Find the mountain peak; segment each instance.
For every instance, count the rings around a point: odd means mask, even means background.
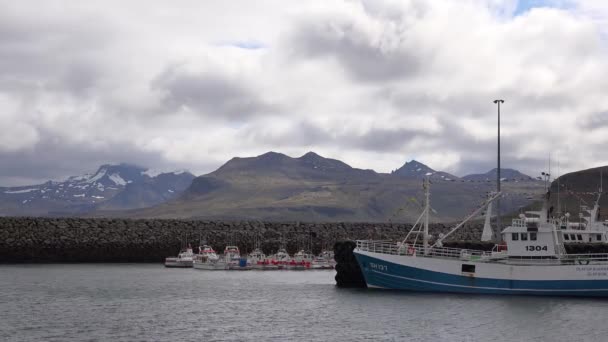
[[[314,152],[310,151],[298,158],[299,159],[325,159],[325,158],[321,156]]]
[[[471,174],[461,178],[468,181],[496,181],[497,173],[497,168],[494,168],[483,174]],[[531,177],[522,173],[517,170],[508,168],[501,168],[501,179],[506,180],[531,180]]]
[[[281,175],[299,179],[305,175],[310,175],[314,174],[314,177],[328,177],[328,174],[336,175],[342,172],[352,172],[354,169],[344,162],[334,159],[322,157],[316,153],[311,151],[297,158],[293,158],[283,154],[275,152],[269,152],[255,157],[237,158],[233,158],[211,174],[217,176],[224,176],[231,175],[239,177],[244,175],[251,176],[266,176],[270,175],[274,176]]]
[[[459,178],[446,172],[436,171],[428,166],[416,160],[412,160],[407,162],[400,168],[392,172],[392,174],[403,177],[414,178],[418,179],[428,177],[433,180],[438,181],[454,181]]]
[[[352,169],[349,165],[341,161],[334,159],[323,157],[311,151],[296,159],[302,162],[306,165],[313,168],[319,171],[340,170],[348,170]]]
[[[407,162],[400,168],[394,171],[393,174],[404,176],[424,176],[428,173],[435,173],[435,171],[426,165],[422,163],[415,160],[410,160],[412,161]]]
[[[291,158],[286,155],[281,153],[270,151],[263,154],[256,157],[256,158],[265,159],[280,159]]]

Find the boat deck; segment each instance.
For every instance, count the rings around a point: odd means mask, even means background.
[[[542,257],[520,256],[516,257],[507,255],[506,251],[487,251],[467,249],[442,247],[429,247],[426,255],[422,245],[417,245],[400,244],[399,242],[383,240],[357,240],[356,250],[376,253],[417,257],[448,259],[456,259],[471,262],[480,262],[523,265],[608,265],[608,254],[605,253],[601,254],[596,253],[588,254],[562,254],[556,257]]]

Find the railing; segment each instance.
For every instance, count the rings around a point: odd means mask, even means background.
[[[357,243],[357,250],[366,251],[377,253],[397,255],[411,255],[431,257],[448,258],[467,260],[486,260],[496,256],[497,253],[475,250],[441,247],[428,247],[426,255],[423,246],[419,245],[402,244],[390,241],[358,240]]]
[[[429,247],[426,256],[424,252],[424,247],[420,245],[402,244],[392,241],[362,240],[358,240],[356,249],[363,251],[385,254],[455,259],[466,261],[487,262],[499,262],[513,264],[574,265],[608,265],[608,254],[591,253],[589,254],[563,254],[559,256],[542,258],[533,256],[508,256],[507,251],[494,251],[490,252],[486,251],[441,247]],[[608,272],[608,268],[602,271]]]
[[[527,227],[526,220],[524,219],[513,219],[512,222],[512,226],[515,227]]]

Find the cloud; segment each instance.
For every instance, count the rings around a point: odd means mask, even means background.
[[[288,49],[294,56],[305,59],[316,58],[333,58],[355,79],[365,81],[377,81],[401,79],[418,73],[424,65],[423,60],[430,57],[411,30],[413,29],[411,21],[417,20],[426,10],[422,2],[416,2],[413,18],[405,18],[404,8],[392,7],[397,12],[387,13],[372,3],[365,4],[353,2],[343,4],[332,11],[312,14],[299,20],[288,37]]]
[[[244,80],[236,78],[231,79],[229,75],[223,74],[216,71],[190,72],[183,70],[179,67],[170,67],[158,76],[152,83],[152,88],[162,93],[162,101],[167,112],[174,112],[183,109],[191,110],[209,117],[222,117],[228,119],[243,119],[260,114],[269,113],[274,111],[271,105],[264,103],[260,95],[256,94],[244,84]]]
[[[87,3],[70,1],[32,3],[0,0],[0,124],[4,129],[0,139],[0,185],[23,184],[78,174],[109,162],[133,162],[155,168],[188,168],[199,175],[211,171],[232,157],[258,155],[271,150],[298,156],[310,150],[361,167],[387,172],[401,166],[406,159],[415,158],[436,168],[460,175],[469,172],[483,172],[495,165],[496,107],[491,100],[504,97],[502,120],[503,164],[533,175],[544,170],[550,153],[559,161],[564,172],[608,163],[608,152],[602,148],[608,141],[604,117],[608,107],[603,101],[608,84],[608,8],[603,1],[432,0],[324,1],[267,0],[214,3],[183,0],[178,6],[144,1]]]

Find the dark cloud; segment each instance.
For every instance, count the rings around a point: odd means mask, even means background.
[[[61,180],[71,176],[95,172],[101,164],[111,164],[126,163],[167,171],[184,168],[196,173],[200,169],[210,171],[218,166],[214,163],[203,161],[193,160],[189,162],[181,162],[178,168],[175,162],[169,161],[159,152],[145,151],[127,142],[107,142],[100,146],[95,146],[83,144],[74,144],[53,136],[43,135],[40,142],[33,148],[27,151],[11,152],[0,152],[0,187],[5,186],[38,184],[50,180]]]
[[[388,27],[384,27],[385,32],[376,36],[368,32],[357,22],[347,16],[323,16],[300,21],[295,27],[287,39],[287,45],[292,55],[298,58],[332,58],[339,62],[355,79],[363,81],[385,81],[410,77],[420,72],[424,65],[425,58],[423,51],[417,50],[413,43],[409,42],[408,31],[397,31],[391,33]]]
[[[126,142],[107,142],[100,146],[95,147],[88,144],[76,144],[52,135],[41,133],[40,141],[32,148],[25,151],[9,152],[0,152],[0,186],[8,186],[18,184],[32,184],[44,182],[48,180],[59,180],[74,175],[78,175],[88,172],[94,172],[101,164],[124,162],[144,166],[169,166],[159,153],[146,152]]]
[[[33,7],[27,11],[12,9],[8,5],[0,13],[0,84],[0,91],[14,91],[19,95],[24,95],[23,90],[27,91],[27,96],[31,96],[32,92],[49,91],[65,92],[80,98],[95,85],[104,71],[105,59],[104,50],[116,35],[111,26],[98,17],[90,21],[92,14],[60,18],[48,16],[44,14],[36,15]]]
[[[579,127],[586,130],[594,130],[608,127],[608,111],[602,112],[595,113],[591,115],[587,118],[578,122]]]
[[[430,133],[409,128],[397,128],[393,129],[379,128],[371,128],[364,133],[359,135],[345,135],[338,138],[337,141],[345,141],[349,145],[355,148],[363,150],[379,152],[395,152],[402,149],[413,139],[418,138],[427,139],[431,137]]]
[[[212,71],[196,73],[186,71],[178,67],[169,67],[152,82],[152,88],[161,91],[163,95],[163,102],[167,110],[174,111],[184,106],[205,116],[223,118],[234,120],[243,120],[257,115],[271,113],[277,110],[273,106],[264,102],[260,96],[247,87],[241,80],[234,80],[225,75]]]
[[[304,120],[293,124],[288,128],[281,131],[275,130],[270,131],[261,129],[258,127],[253,127],[244,133],[245,140],[252,141],[269,146],[287,146],[291,147],[308,146],[339,146],[346,149],[354,149],[368,151],[373,151],[381,153],[386,152],[394,152],[399,150],[405,146],[411,140],[418,137],[428,138],[431,134],[411,128],[397,128],[393,129],[379,128],[370,128],[364,132],[341,131],[337,131],[323,127],[309,121]],[[415,127],[415,123],[411,126]]]
[[[300,121],[291,123],[289,127],[283,130],[273,129],[270,127],[262,127],[265,125],[253,125],[241,133],[243,141],[253,142],[255,144],[262,144],[268,146],[317,146],[330,143],[335,140],[331,133],[327,130],[307,120]]]

